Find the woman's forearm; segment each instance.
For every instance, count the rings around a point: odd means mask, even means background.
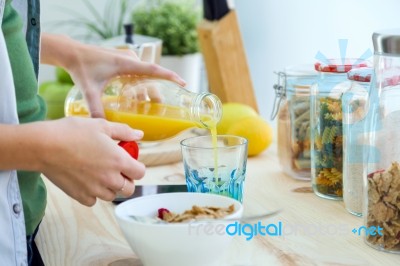
[[[40,58],[42,64],[47,64],[56,66],[60,66],[67,69],[76,61],[79,52],[78,50],[83,48],[83,46],[80,42],[76,41],[69,37],[65,35],[59,35],[44,33],[42,33],[41,38],[41,47]]]
[[[46,33],[42,33],[41,38],[41,63],[63,67],[76,76],[77,81],[88,79],[92,79],[104,81],[118,74],[131,74],[151,76],[167,79],[175,82],[182,86],[186,85],[184,80],[175,73],[158,65],[140,61],[132,50],[127,50],[109,49],[94,45],[84,44],[65,35],[58,35]],[[83,70],[86,74],[82,75]]]
[[[22,125],[10,125],[0,124],[0,170],[13,170],[11,169],[38,171],[41,167],[41,160],[42,152],[45,152],[43,144],[45,144],[46,134],[46,128],[41,126],[41,122]]]

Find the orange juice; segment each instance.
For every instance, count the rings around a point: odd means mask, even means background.
[[[143,141],[156,141],[168,139],[189,128],[197,127],[210,129],[220,120],[222,113],[222,104],[216,95],[207,92],[201,93],[195,93],[188,90],[171,81],[142,76],[130,75],[118,76],[110,80],[105,87],[102,99],[106,119],[108,120],[127,124],[133,128],[144,131],[144,136]],[[85,99],[78,87],[74,87],[67,95],[65,107],[66,115],[85,116],[90,115]]]
[[[89,112],[86,106],[83,102],[83,100],[81,100],[69,104],[67,107],[67,109],[65,111],[65,115],[68,116],[78,116],[89,117]]]
[[[122,110],[105,109],[106,120],[123,123],[124,123],[133,128],[142,130],[144,133],[143,141],[156,141],[170,138],[189,128],[197,127],[196,123],[184,117],[188,115],[184,109],[171,106],[155,103],[146,102],[135,105],[132,109],[135,111],[129,110],[124,111]]]
[[[166,103],[161,103],[145,99],[141,100],[135,99],[142,97],[146,98],[145,94],[137,92],[126,95],[127,97],[119,95],[103,95],[102,100],[105,113],[105,118],[110,121],[124,123],[135,129],[143,130],[144,134],[142,141],[158,141],[170,138],[189,128],[200,127],[209,129],[214,141],[214,145],[216,148],[216,125],[219,119],[213,117],[213,113],[209,114],[203,114],[199,112],[200,106],[196,106],[196,102],[190,102],[187,98],[176,95],[171,97],[182,104],[182,107],[177,103],[173,105]],[[74,96],[68,102],[66,106],[66,116],[80,116],[89,117],[90,115],[86,102],[83,98]],[[170,97],[170,102],[173,102]]]
[[[88,108],[85,100],[84,99],[81,99],[77,100],[71,101],[66,104],[65,115],[68,116],[75,116],[88,117],[90,116]],[[113,104],[117,103],[118,99],[116,96],[104,96],[103,95],[102,100],[104,107],[109,107],[113,106]]]
[[[209,127],[212,140],[213,151],[214,157],[214,177],[217,183],[218,177],[218,157],[217,140],[217,130],[216,123]]]
[[[126,124],[135,129],[143,130],[144,134],[142,141],[155,141],[164,140],[172,137],[187,129],[191,128],[198,127],[196,123],[188,118],[190,115],[187,109],[158,103],[144,102],[136,102],[124,107],[120,107],[119,110],[112,109],[112,105],[116,103],[115,98],[113,97],[105,97],[103,101],[105,109],[105,116],[108,121],[118,122]],[[89,116],[89,112],[83,101],[77,101],[70,104],[66,115],[79,116]]]

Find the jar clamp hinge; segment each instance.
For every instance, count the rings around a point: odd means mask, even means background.
[[[275,98],[271,115],[271,120],[274,120],[278,113],[282,99],[285,98],[286,98],[286,74],[283,72],[273,72],[278,75],[278,81],[276,85],[275,83],[273,87],[275,91]]]

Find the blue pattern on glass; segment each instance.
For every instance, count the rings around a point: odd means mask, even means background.
[[[228,196],[236,199],[241,202],[243,201],[243,194],[245,174],[245,169],[229,169],[225,166],[218,167],[217,177],[215,173],[214,174],[215,168],[203,168],[196,170],[191,169],[185,162],[184,166],[186,175],[186,180],[189,192],[211,193]]]

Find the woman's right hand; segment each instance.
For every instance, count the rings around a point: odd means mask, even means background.
[[[119,146],[116,141],[137,141],[143,136],[143,132],[132,129],[126,125],[106,121],[102,119],[67,118],[52,122],[56,125],[50,126],[59,133],[61,138],[56,138],[53,144],[48,146],[49,153],[55,156],[46,156],[46,166],[43,170],[43,174],[72,197],[76,199],[83,204],[91,206],[96,202],[96,198],[107,200],[113,200],[118,192],[126,196],[130,196],[134,191],[134,180],[142,178],[145,170],[145,166],[131,157],[124,149]]]
[[[88,206],[94,205],[97,198],[110,201],[115,198],[117,192],[129,197],[134,191],[134,180],[144,177],[145,166],[133,158],[122,148],[118,146],[117,141],[138,141],[143,135],[142,131],[134,130],[126,125],[107,121],[103,119],[97,119],[70,117],[57,120],[31,123],[19,126],[24,128],[25,132],[29,132],[31,140],[38,143],[25,144],[27,152],[35,154],[38,161],[31,164],[35,169],[25,169],[40,171],[50,180],[67,194],[81,203]]]

